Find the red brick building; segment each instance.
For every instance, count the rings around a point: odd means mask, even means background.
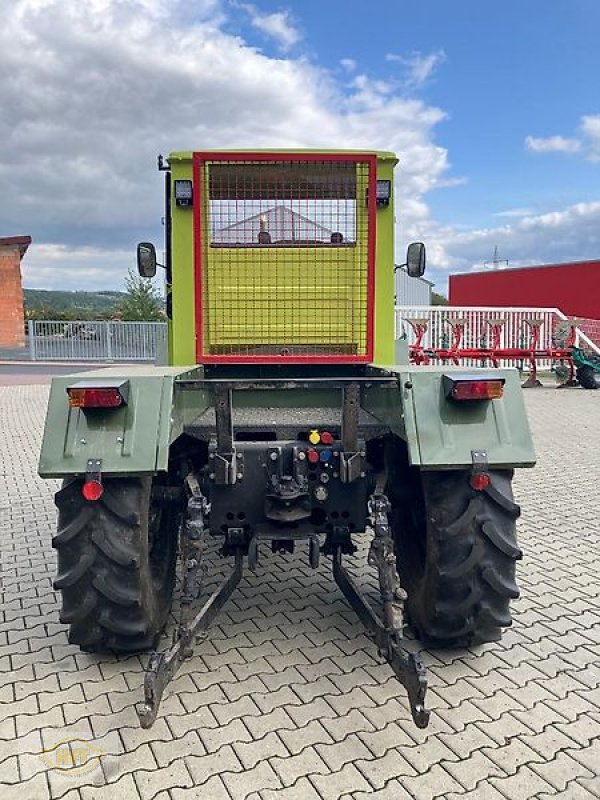
[[[24,346],[24,314],[21,269],[21,261],[31,242],[31,236],[16,236],[12,237],[0,237],[0,347],[11,348]]]

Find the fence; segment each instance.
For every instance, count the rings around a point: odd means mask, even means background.
[[[163,360],[166,353],[167,325],[162,322],[60,321],[29,321],[28,327],[31,360],[150,361]],[[409,345],[414,342],[415,334],[407,320],[427,320],[428,328],[423,340],[424,347],[447,347],[452,340],[452,330],[449,322],[460,320],[466,322],[462,343],[463,347],[480,347],[490,343],[491,333],[489,322],[503,319],[500,346],[504,348],[529,346],[529,327],[526,320],[541,319],[539,349],[554,346],[553,336],[557,327],[568,319],[558,308],[463,307],[414,305],[396,307],[396,338],[406,334]],[[583,331],[578,329],[578,343],[600,354],[600,349]],[[550,368],[551,361],[542,361],[539,368]],[[502,363],[520,366],[516,359]]]
[[[32,360],[133,361],[154,361],[161,358],[166,351],[167,325],[161,322],[62,321],[29,321],[28,326],[30,356]]]
[[[408,320],[427,321],[427,331],[422,341],[424,348],[447,348],[452,341],[453,330],[450,323],[460,321],[464,322],[464,333],[461,346],[467,348],[476,348],[489,346],[491,342],[491,323],[502,320],[501,335],[499,346],[503,348],[527,348],[530,342],[531,328],[527,321],[536,320],[541,321],[538,349],[546,349],[556,346],[555,337],[556,329],[568,319],[558,308],[514,307],[469,307],[447,306],[396,306],[396,337],[406,335],[409,345],[415,341],[415,333]],[[579,343],[599,352],[598,347],[578,328],[578,337]],[[521,359],[502,360],[504,365],[522,367]],[[552,365],[551,360],[539,360],[538,367],[542,369],[549,369]],[[478,360],[464,360],[468,364],[475,365],[480,364]]]

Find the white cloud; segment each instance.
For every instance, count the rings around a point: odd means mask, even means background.
[[[276,40],[281,50],[287,51],[300,41],[302,37],[300,33],[293,23],[289,11],[281,11],[270,13],[261,12],[255,5],[248,3],[239,3],[235,2],[235,7],[242,9],[249,15],[250,21],[253,27]]]
[[[576,203],[565,209],[539,214],[526,215],[517,221],[501,226],[464,231],[449,227],[436,227],[433,223],[428,229],[425,240],[428,244],[428,259],[434,266],[434,279],[442,287],[448,272],[461,272],[482,267],[484,261],[491,259],[495,246],[499,248],[502,257],[509,259],[509,266],[522,266],[544,263],[555,263],[600,257],[600,202]]]
[[[493,215],[499,217],[514,218],[520,218],[525,216],[529,216],[534,213],[531,208],[514,208],[497,212]]]
[[[560,135],[539,138],[528,135],[525,140],[525,145],[527,149],[538,153],[559,152],[582,155],[587,160],[593,162],[600,162],[600,114],[595,115],[583,115],[580,119],[578,137],[567,138]]]
[[[357,67],[357,63],[354,59],[348,58],[344,58],[340,60],[340,64],[343,68],[349,72],[355,71]]]
[[[446,57],[444,50],[439,50],[429,54],[423,54],[419,52],[415,52],[408,57],[406,57],[391,53],[386,54],[387,61],[399,63],[406,68],[405,85],[409,88],[419,88],[428,80]]]
[[[93,247],[76,247],[63,244],[38,244],[32,243],[22,264],[23,278],[23,286],[30,288],[45,287],[58,289],[63,288],[76,288],[93,291],[117,288],[123,288],[124,279],[129,269],[135,268],[135,253],[128,249],[116,249]]]
[[[587,142],[588,153],[587,154],[588,160],[596,162],[600,161],[600,115],[586,115],[581,118],[581,130]]]
[[[525,140],[526,148],[534,152],[541,153],[559,152],[568,153],[575,153],[579,151],[581,147],[580,141],[576,139],[563,137],[558,135],[547,137],[539,137],[527,136]]]
[[[77,288],[103,274],[104,288],[122,288],[122,279],[134,258],[136,241],[146,239],[160,243],[163,183],[155,170],[156,154],[173,150],[248,147],[321,147],[393,150],[400,154],[398,193],[403,232],[421,240],[429,216],[424,194],[447,181],[447,151],[433,142],[436,125],[445,117],[444,112],[419,100],[400,97],[389,84],[362,76],[349,91],[334,81],[332,75],[304,60],[270,58],[222,28],[223,7],[206,0],[192,19],[188,4],[182,0],[16,0],[5,7],[0,34],[0,142],[0,217],[3,235],[32,234],[34,243],[23,262],[28,287]],[[67,249],[47,250],[50,242]]]

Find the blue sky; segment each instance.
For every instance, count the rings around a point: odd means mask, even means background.
[[[430,276],[443,291],[449,272],[479,268],[497,246],[511,265],[600,257],[600,99],[597,82],[600,71],[600,4],[594,0],[505,0],[501,3],[467,0],[379,1],[329,0],[282,3],[261,0],[16,0],[4,8],[0,45],[0,133],[4,145],[0,154],[0,235],[32,234],[34,242],[24,262],[24,285],[48,288],[121,288],[139,238],[161,241],[161,181],[154,169],[156,152],[217,147],[344,147],[392,149],[399,153],[397,250],[399,262],[407,241],[421,238],[428,245]]]
[[[309,54],[312,60],[344,76],[340,61],[350,58],[356,62],[354,74],[362,72],[402,86],[409,65],[388,59],[394,54],[408,61],[416,55],[440,55],[436,67],[422,84],[402,89],[407,96],[417,96],[445,111],[447,117],[436,130],[435,141],[449,150],[450,175],[466,181],[449,192],[441,190],[430,195],[427,202],[440,223],[474,226],[492,225],[497,212],[521,207],[539,211],[598,198],[600,169],[559,152],[542,158],[525,148],[525,137],[574,136],[582,116],[600,111],[600,99],[597,80],[600,75],[600,4],[595,0],[503,0],[502,4],[475,0],[383,0],[377,4],[357,0],[305,0],[289,6],[291,15],[303,37],[295,49]],[[260,3],[261,10],[272,13],[282,8],[281,4],[265,1]],[[277,45],[265,35],[263,47],[277,56]],[[245,32],[243,14],[230,27]]]

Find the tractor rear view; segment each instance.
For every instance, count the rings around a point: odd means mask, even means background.
[[[409,366],[407,349],[394,341],[393,154],[384,152],[176,152],[158,163],[165,176],[166,228],[165,261],[169,334],[169,367],[110,368],[53,381],[40,462],[40,474],[65,481],[56,496],[58,573],[55,585],[62,593],[61,621],[69,626],[69,641],[90,652],[136,652],[155,648],[171,607],[178,556],[181,562],[181,613],[170,649],[150,655],[140,719],[145,728],[154,723],[164,689],[239,583],[245,566],[253,570],[268,548],[280,553],[302,547],[312,568],[323,561],[406,691],[412,716],[419,728],[428,725],[426,673],[420,657],[403,646],[406,622],[425,645],[460,648],[497,640],[511,621],[509,603],[518,596],[514,565],[521,555],[514,530],[519,511],[511,492],[513,468],[535,463],[517,371]],[[357,533],[370,535],[368,562],[378,574],[381,609],[372,608],[344,566],[344,557],[355,552]],[[199,606],[208,537],[219,537],[222,554],[234,558],[232,574]],[[151,278],[157,267],[153,244],[138,245],[140,274]],[[408,248],[407,269],[412,276],[424,274],[425,248],[417,242]]]

